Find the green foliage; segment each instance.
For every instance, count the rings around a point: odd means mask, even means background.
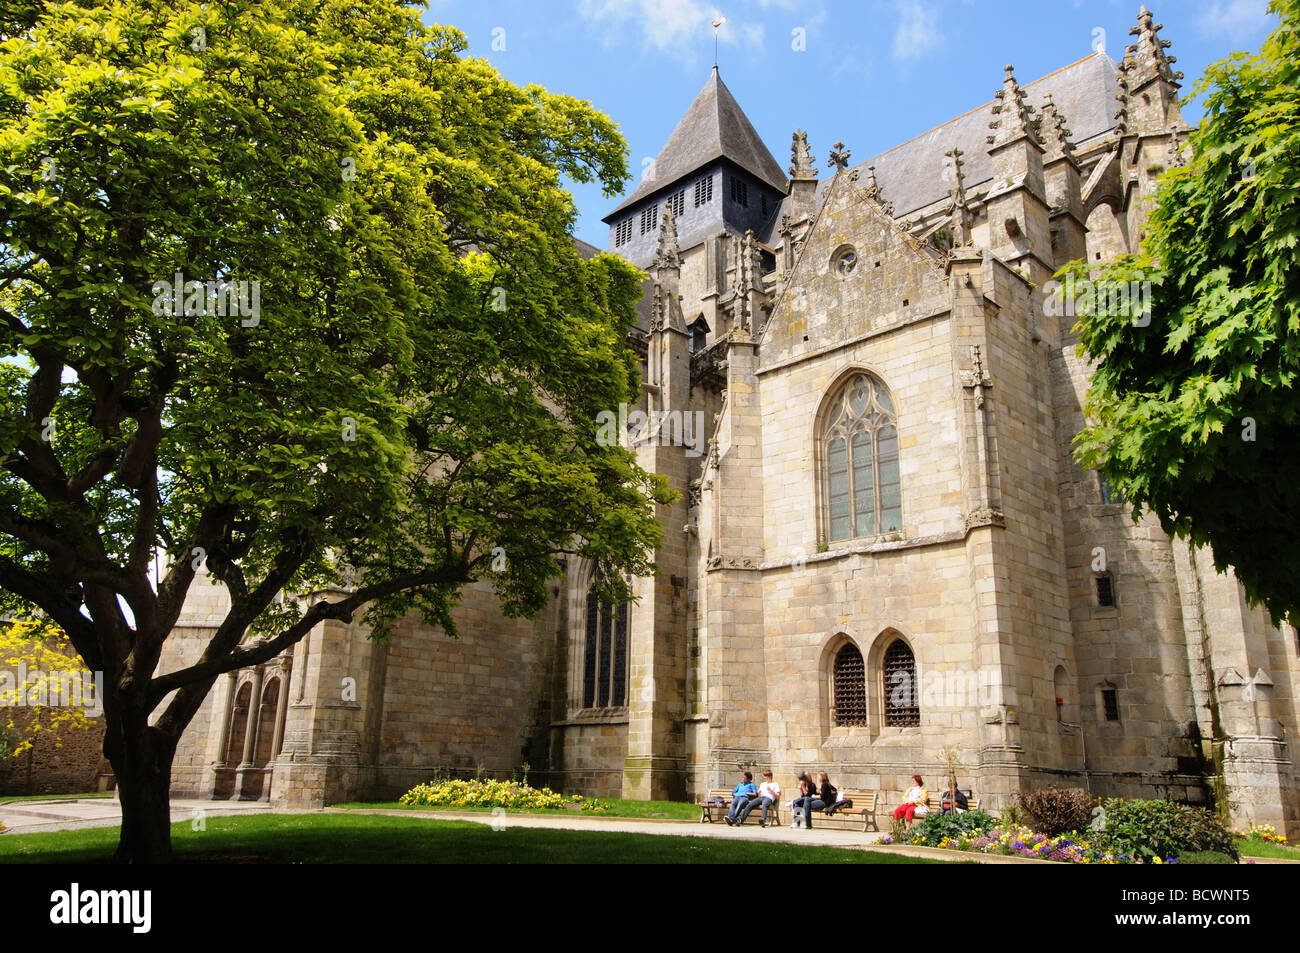
[[[1010,804],[1002,809],[999,816],[1000,825],[1005,827],[1012,828],[1027,826],[1030,820],[1025,810],[1017,804]]]
[[[14,755],[21,740],[16,730],[0,724],[0,762]]]
[[[936,846],[946,838],[955,840],[965,835],[976,836],[987,833],[997,827],[997,819],[982,811],[970,811],[963,813],[941,814],[937,812],[928,814],[923,820],[915,824],[911,831],[896,839],[900,843],[908,843],[923,846]]]
[[[1189,851],[1178,856],[1179,864],[1222,865],[1236,865],[1239,861],[1228,854],[1212,851]]]
[[[1300,606],[1300,540],[1292,529],[1300,520],[1300,403],[1295,392],[1300,365],[1300,201],[1300,0],[1273,0],[1282,22],[1257,55],[1238,54],[1209,67],[1195,89],[1207,92],[1205,120],[1190,138],[1194,154],[1186,166],[1166,172],[1155,199],[1141,253],[1099,270],[1102,281],[1151,283],[1150,322],[1134,324],[1129,307],[1104,305],[1079,320],[1080,347],[1099,363],[1086,404],[1091,422],[1078,437],[1077,456],[1083,467],[1099,467],[1137,514],[1153,512],[1166,530],[1212,548],[1217,569],[1233,568],[1252,602],[1265,604],[1276,622]],[[1061,272],[1088,278],[1089,264],[1079,262]]]
[[[1052,837],[1069,832],[1087,830],[1094,802],[1082,789],[1050,785],[1037,789],[1019,792],[1018,802],[1032,820],[1032,825],[1035,830]]]
[[[621,191],[628,151],[613,122],[584,102],[507,82],[487,62],[465,57],[466,39],[452,27],[428,27],[400,0],[269,0],[255,4],[81,0],[30,5],[0,18],[0,183],[0,612],[37,606],[65,631],[91,670],[105,670],[121,704],[110,706],[106,750],[118,769],[125,809],[133,786],[120,753],[147,733],[176,738],[220,673],[274,657],[324,619],[349,620],[361,610],[377,638],[409,612],[455,635],[452,612],[465,584],[489,583],[509,616],[539,612],[566,559],[598,562],[607,596],[626,596],[628,575],[649,575],[662,532],[653,508],[674,498],[664,479],[640,470],[631,451],[598,441],[597,415],[639,398],[637,359],[627,346],[641,274],[617,257],[579,255],[571,234],[576,212],[561,176]],[[153,672],[198,569],[205,568],[228,590],[232,607],[194,666],[159,677]],[[243,283],[245,309],[218,298],[220,281]],[[312,602],[275,598],[280,591],[330,593]],[[155,550],[163,551],[161,585],[151,584]]]
[[[513,781],[444,779],[418,785],[399,798],[403,806],[496,807],[519,810],[561,809],[571,805],[584,811],[603,812],[608,810],[609,804],[603,800],[586,798],[581,795],[564,795],[547,788],[534,788]]]
[[[1129,855],[1139,860],[1162,859],[1181,856],[1185,852],[1215,851],[1236,858],[1238,854],[1233,837],[1217,816],[1204,809],[1166,801],[1131,799],[1107,799],[1102,806],[1105,813],[1105,831],[1094,832],[1093,842],[1112,851]]]

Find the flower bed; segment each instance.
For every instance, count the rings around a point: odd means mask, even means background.
[[[607,802],[578,795],[564,795],[547,788],[534,788],[520,782],[491,780],[457,780],[445,779],[418,785],[399,798],[401,804],[409,806],[469,807],[480,808],[500,807],[517,810],[537,810],[575,808],[584,811],[601,812],[610,808]]]
[[[1050,837],[1018,825],[993,827],[986,832],[963,833],[955,837],[943,836],[934,846],[943,849],[1009,856],[1016,856],[1069,863],[1092,864],[1125,864],[1134,862],[1131,857],[1093,846],[1091,842],[1077,834]],[[919,824],[905,843],[916,843]],[[893,839],[887,836],[879,843],[890,843]],[[1168,862],[1176,862],[1175,858],[1169,858]]]
[[[1204,809],[1167,801],[1113,798],[1102,801],[1094,830],[1044,833],[1008,820],[1000,821],[979,812],[949,816],[931,815],[904,834],[898,830],[880,843],[894,842],[945,849],[1041,859],[1069,863],[1106,864],[1171,864],[1183,857],[1200,862],[1237,862],[1236,840],[1246,838],[1265,844],[1286,844],[1271,826],[1252,826],[1248,833],[1229,832],[1215,815]],[[1045,790],[1037,803],[1038,813],[1058,820],[1070,814],[1057,803],[1076,798],[1071,791]],[[1082,816],[1081,805],[1065,804],[1076,821]]]
[[[1275,827],[1271,825],[1258,825],[1252,824],[1248,831],[1242,832],[1234,828],[1230,832],[1236,839],[1251,839],[1283,846],[1288,846],[1287,838],[1277,834]]]

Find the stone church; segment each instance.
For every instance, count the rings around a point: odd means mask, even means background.
[[[1096,263],[1137,248],[1158,174],[1185,159],[1187,129],[1161,28],[1143,7],[1122,63],[1100,51],[1023,86],[1008,65],[994,100],[861,163],[843,143],[815,144],[796,131],[788,171],[774,159],[715,68],[637,188],[607,216],[610,250],[647,271],[640,321],[627,342],[643,358],[643,426],[627,434],[643,467],[667,475],[681,499],[659,510],[665,532],[657,576],[634,580],[637,601],[613,608],[591,596],[592,567],[571,560],[544,614],[533,620],[504,619],[486,585],[468,590],[459,614],[460,641],[408,620],[384,646],[368,641],[363,626],[326,622],[275,663],[223,676],[191,726],[176,757],[175,793],[301,805],[396,795],[436,775],[527,775],[567,792],[636,798],[687,798],[769,766],[788,792],[799,770],[826,769],[836,786],[876,790],[893,803],[918,771],[935,788],[950,768],[993,809],[1009,804],[1018,790],[1054,782],[1094,792],[1226,804],[1235,824],[1270,823],[1291,837],[1300,832],[1297,752],[1300,638],[1247,606],[1238,583],[1148,519],[1136,524],[1105,482],[1072,460],[1090,371],[1048,282],[1062,264],[1081,257]],[[224,613],[222,589],[197,589],[170,643],[165,669],[193,656]],[[697,440],[683,439],[682,419],[703,421]]]

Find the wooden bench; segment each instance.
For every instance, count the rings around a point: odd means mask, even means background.
[[[942,812],[942,803],[944,795],[932,795],[927,795],[926,804],[929,813],[937,814]],[[968,810],[975,811],[980,810],[980,798],[967,795],[968,805]]]
[[[733,798],[731,789],[709,789],[700,803],[701,809],[700,823],[711,822],[715,820],[724,821],[728,814]],[[779,800],[768,807],[768,826],[780,825],[781,820],[780,815],[781,805]],[[751,816],[755,814],[761,818],[762,804],[755,804]],[[710,802],[711,799],[721,797],[724,803]],[[747,817],[746,825],[750,822]]]
[[[824,826],[832,829],[857,828],[861,823],[861,831],[878,830],[876,814],[878,792],[847,789],[838,792],[841,798],[852,801],[852,807],[841,807],[829,816],[821,811],[815,812],[813,819],[813,830]]]

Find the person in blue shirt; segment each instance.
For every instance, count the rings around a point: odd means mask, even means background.
[[[751,772],[745,771],[743,775],[743,780],[733,789],[733,800],[726,819],[728,825],[734,825],[740,811],[750,800],[758,795],[757,788],[753,782]]]

